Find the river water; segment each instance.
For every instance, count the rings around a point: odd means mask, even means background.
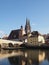
[[[26,50],[22,49],[21,50],[19,49],[15,50],[0,50],[0,65],[49,65],[49,50],[39,50],[27,49],[29,50],[25,49]]]

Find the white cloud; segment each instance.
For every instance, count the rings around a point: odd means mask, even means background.
[[[0,37],[1,37],[6,33],[4,31],[0,30]]]
[[[0,30],[0,34],[5,34],[3,33],[5,32]]]
[[[31,25],[35,26],[37,24],[34,23]]]
[[[31,24],[34,25],[36,24]]]

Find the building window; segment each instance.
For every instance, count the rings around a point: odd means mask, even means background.
[[[14,38],[16,38],[16,35],[14,35]]]

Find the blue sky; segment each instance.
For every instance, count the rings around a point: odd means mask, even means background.
[[[21,25],[25,26],[26,21],[26,17],[30,20],[30,24],[31,24],[32,31],[35,30],[39,31],[39,32],[43,34],[47,33],[45,34],[49,33],[49,0],[0,0],[0,37],[4,34],[8,34],[8,36],[11,31],[12,30],[20,28]]]

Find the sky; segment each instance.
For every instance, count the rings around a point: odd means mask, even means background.
[[[42,34],[46,34],[49,33],[49,0],[0,0],[0,37],[1,37],[6,34],[9,35],[11,31],[12,30],[19,29],[22,24],[24,28],[25,27],[26,19],[27,17],[30,21],[31,29],[33,31],[38,31]]]

